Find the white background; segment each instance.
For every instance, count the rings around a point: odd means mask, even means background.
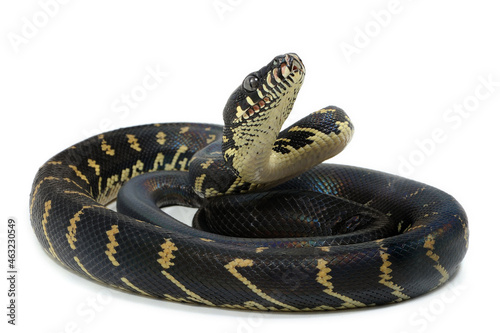
[[[1,268],[6,273],[6,218],[15,217],[18,224],[18,326],[12,327],[6,323],[7,285],[3,276],[0,290],[1,330],[29,332],[81,332],[186,331],[221,332],[332,331],[414,332],[473,331],[480,326],[497,329],[498,289],[499,189],[498,136],[500,96],[500,21],[493,1],[304,1],[207,0],[203,1],[37,1],[2,1],[0,8],[0,107],[2,111],[1,152]],[[260,68],[278,54],[292,51],[299,54],[307,67],[307,78],[287,125],[324,106],[334,104],[346,110],[357,128],[352,144],[333,162],[362,166],[406,176],[438,187],[454,195],[468,212],[471,234],[469,251],[456,277],[446,286],[419,298],[396,305],[363,310],[310,314],[281,314],[232,311],[153,300],[110,290],[66,271],[44,254],[31,229],[28,213],[28,194],[37,168],[53,155],[92,134],[125,126],[155,122],[191,121],[221,123],[221,112],[227,98],[247,73]],[[143,81],[151,71],[159,72],[155,86],[145,90]]]

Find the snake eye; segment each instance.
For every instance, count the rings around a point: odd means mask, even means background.
[[[256,76],[252,74],[248,76],[247,76],[243,82],[243,88],[248,91],[254,91],[258,88],[259,84],[259,78]]]

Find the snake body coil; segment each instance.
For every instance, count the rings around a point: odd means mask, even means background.
[[[334,107],[321,109],[286,129],[278,132],[292,108],[306,70],[295,53],[277,57],[260,70],[249,75],[230,97],[224,112],[224,126],[194,123],[154,124],[120,129],[87,139],[57,154],[41,167],[35,178],[30,198],[30,209],[32,226],[44,250],[62,265],[83,276],[126,291],[168,300],[239,309],[297,311],[327,310],[360,307],[397,302],[423,294],[443,284],[457,269],[467,250],[468,228],[465,212],[451,196],[433,187],[394,175],[356,167],[318,163],[340,152],[349,141],[353,131],[351,122],[341,109]],[[200,207],[192,228],[161,212],[159,208],[168,205]],[[126,182],[118,202],[119,213],[106,208]]]

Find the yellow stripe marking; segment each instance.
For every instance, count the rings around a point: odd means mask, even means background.
[[[160,131],[161,132],[158,132],[156,136],[157,140],[157,141],[160,145],[164,145],[166,141],[166,134],[164,132]]]
[[[102,182],[100,177],[99,181],[99,193],[96,199],[99,203],[104,204],[109,203],[110,199],[114,199],[122,185],[122,183],[134,177],[143,173],[144,165],[143,161],[137,160],[136,164],[132,166],[132,171],[130,168],[126,168],[121,171],[121,174],[112,175],[105,180],[106,187],[103,190],[101,184]]]
[[[157,155],[153,164],[154,168],[149,171],[156,171],[163,165],[165,157],[163,154],[164,153],[159,152]]]
[[[209,136],[206,141],[208,145],[209,144],[212,143],[214,140],[215,142],[216,136],[215,134],[209,134]]]
[[[131,148],[135,150],[140,152],[142,150],[139,145],[138,140],[135,136],[136,135],[130,134],[126,134],[126,136],[128,139],[128,143],[129,143]]]
[[[117,192],[120,185],[121,184],[117,183],[119,179],[118,175],[113,175],[106,179],[106,187],[102,190],[101,180],[98,182],[100,183],[99,188],[99,194],[96,200],[101,204],[106,202],[108,197],[112,196],[115,192]]]
[[[30,206],[30,216],[32,213],[32,211],[36,195],[37,195],[39,189],[44,181],[49,180],[57,180],[58,178],[50,176],[42,179],[36,186],[33,192],[32,198]]]
[[[462,226],[464,230],[464,239],[466,243],[465,245],[467,250],[468,247],[469,241],[469,230],[467,224],[460,216],[456,215],[455,215],[461,223]]]
[[[80,261],[78,257],[76,256],[74,256],[74,259],[75,261],[82,270],[85,273],[91,278],[99,282],[102,282],[87,271],[87,270]]]
[[[128,168],[126,168],[122,170],[120,181],[123,182],[127,181],[131,178],[129,176],[130,172],[130,169]]]
[[[165,269],[160,272],[170,281],[176,285],[180,289],[188,295],[188,299],[204,304],[214,306],[213,303],[205,299],[188,289],[180,282],[171,275],[165,271],[175,264],[171,261],[176,257],[173,252],[178,250],[174,243],[169,239],[165,239],[165,243],[161,244],[163,251],[159,252],[160,257],[157,261]]]
[[[219,192],[214,188],[207,188],[205,191],[205,197],[211,197],[220,195],[224,194]],[[241,193],[243,193],[242,191]]]
[[[202,193],[203,185],[203,183],[206,177],[206,174],[203,174],[199,176],[195,179],[194,190],[198,193]]]
[[[297,308],[289,305],[279,301],[271,297],[265,293],[255,285],[250,282],[250,281],[237,271],[236,267],[248,267],[253,265],[253,260],[249,259],[239,259],[239,258],[232,261],[225,265],[225,268],[235,277],[241,282],[245,285],[253,292],[262,298],[270,302],[278,305],[282,307],[287,310],[296,311],[301,311]]]
[[[279,309],[275,307],[266,307],[263,305],[257,302],[253,301],[247,301],[242,304],[244,305],[236,304],[224,304],[219,307],[234,309],[246,309],[255,310],[270,311],[268,310],[275,311],[279,311]]]
[[[214,160],[211,158],[210,158],[205,161],[207,162],[201,163],[202,170],[203,169],[208,169],[209,166],[214,163]]]
[[[184,298],[177,298],[167,294],[164,294],[165,299],[171,301],[180,302],[193,303],[193,302]]]
[[[434,267],[442,276],[442,277],[439,281],[438,285],[432,289],[436,288],[445,282],[449,279],[449,275],[445,268],[439,263],[439,256],[433,252],[434,250],[435,238],[430,233],[426,238],[425,242],[423,247],[427,249],[426,255],[430,258],[436,263]]]
[[[85,209],[92,208],[92,206],[83,206],[81,210],[74,214],[73,218],[70,219],[70,225],[71,226],[67,227],[68,232],[66,235],[66,237],[71,248],[71,249],[75,250],[76,248],[75,244],[73,244],[77,241],[76,236],[76,229],[77,227],[76,222],[80,222],[80,217]]]
[[[174,251],[178,250],[178,249],[173,242],[169,239],[165,239],[165,243],[161,244],[162,251],[158,253],[160,255],[160,259],[157,260],[164,269],[168,269],[170,267],[174,265],[171,261],[175,258]]]
[[[69,165],[70,168],[74,171],[77,176],[83,180],[88,184],[90,184],[88,180],[85,175],[83,175],[81,171],[78,170],[76,166],[72,165]]]
[[[415,226],[410,226],[404,231],[406,232],[422,228],[424,228],[427,226],[425,225],[419,225]]]
[[[128,280],[127,278],[123,277],[121,279],[122,283],[123,282],[129,287],[143,295],[148,296],[152,296],[152,295],[144,291],[137,287]]]
[[[180,167],[178,170],[182,171],[186,171],[187,170],[186,167],[188,166],[188,162],[189,162],[187,157],[184,158],[184,159],[178,162],[178,163]]]
[[[205,238],[201,238],[199,239],[205,242],[214,242],[216,241],[209,239]]]
[[[393,270],[389,268],[392,264],[389,260],[390,255],[386,252],[387,248],[380,246],[379,252],[382,260],[382,264],[380,268],[381,273],[379,283],[393,290],[392,295],[398,297],[397,302],[411,298],[402,292],[405,289],[391,281],[392,277],[390,274]]]
[[[101,143],[101,147],[102,151],[104,151],[107,155],[114,156],[115,152],[115,150],[111,148],[112,147],[108,144],[107,143],[105,139],[104,141],[104,135],[102,134],[101,133],[98,137],[98,139],[102,140]]]
[[[64,193],[67,194],[73,194],[83,196],[92,200],[94,200],[94,198],[87,194],[82,192],[77,191],[73,191],[65,190]]]
[[[185,145],[183,145],[179,147],[174,156],[171,162],[165,165],[165,170],[176,170],[176,168],[175,167],[180,156],[182,154],[188,151],[188,147]]]
[[[88,166],[94,168],[95,170],[96,175],[99,176],[100,174],[100,167],[96,162],[95,160],[89,159],[88,160]]]
[[[318,263],[317,268],[319,271],[317,275],[316,281],[327,288],[322,291],[328,294],[345,302],[341,304],[346,308],[366,307],[364,303],[357,301],[351,298],[333,291],[333,284],[329,281],[332,277],[327,274],[331,272],[331,269],[326,266],[328,262],[323,259],[318,259]]]
[[[44,234],[49,245],[49,251],[51,255],[59,261],[62,262],[56,253],[51,242],[48,234],[47,229],[48,218],[50,214],[49,212],[52,208],[51,204],[51,200],[49,200],[45,202],[44,207],[44,212],[42,216],[42,220],[41,222],[44,233]]]
[[[215,306],[213,303],[205,299],[188,289],[181,283],[170,274],[164,270],[160,271],[163,275],[167,277],[167,279],[173,283],[180,289],[188,295],[188,299],[190,299],[196,302],[201,303],[206,305]]]
[[[69,178],[63,178],[63,180],[68,181],[66,182],[71,183],[82,190],[88,193],[89,195],[90,193],[90,192],[71,179]],[[59,180],[58,178],[54,178],[54,179],[58,179]]]
[[[136,164],[132,166],[132,174],[131,176],[132,178],[143,173],[144,163],[142,161],[138,160],[137,160]]]
[[[119,225],[112,225],[110,230],[106,231],[107,237],[108,235],[109,242],[106,246],[108,250],[105,251],[105,253],[114,266],[118,266],[120,265],[114,256],[117,252],[115,248],[120,245],[119,244],[116,240],[116,239],[115,235],[119,233],[118,226]]]

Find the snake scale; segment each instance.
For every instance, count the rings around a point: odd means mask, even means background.
[[[469,233],[466,213],[453,197],[433,187],[394,175],[358,167],[320,163],[341,151],[349,141],[354,129],[348,116],[339,108],[330,106],[313,113],[280,132],[281,127],[291,110],[305,75],[305,68],[298,55],[290,53],[276,57],[261,69],[248,75],[230,97],[224,110],[224,126],[195,123],[173,123],[145,125],[115,130],[89,138],[57,154],[40,168],[34,180],[29,202],[32,226],[44,250],[60,264],[82,276],[128,292],[167,300],[238,309],[289,311],[333,310],[393,303],[412,298],[439,287],[455,273],[467,250]],[[162,212],[160,206],[181,205],[199,208],[191,227]],[[118,196],[118,212],[106,208]]]

